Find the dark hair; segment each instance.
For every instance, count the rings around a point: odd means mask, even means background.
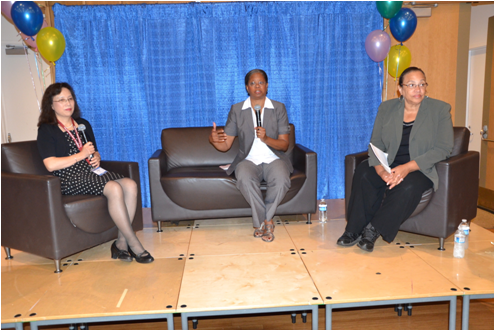
[[[409,73],[413,71],[418,71],[422,73],[426,81],[426,76],[422,69],[421,69],[417,67],[407,67],[402,73],[399,79],[399,86],[402,86],[403,84],[404,77]]]
[[[57,120],[55,112],[52,107],[53,102],[53,98],[61,93],[63,88],[67,88],[71,93],[74,100],[74,111],[72,117],[76,119],[80,117],[80,110],[78,106],[76,97],[73,88],[67,83],[63,82],[61,83],[55,83],[50,85],[45,91],[42,99],[41,108],[41,113],[39,117],[38,123],[38,127],[42,124],[57,124]]]
[[[266,82],[268,85],[268,78],[266,72],[260,69],[253,69],[246,74],[245,79],[245,85],[246,87],[249,83],[249,80],[252,75],[256,73],[259,73],[263,75]]]

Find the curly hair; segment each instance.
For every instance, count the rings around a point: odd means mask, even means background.
[[[41,109],[41,113],[39,117],[38,123],[38,127],[42,124],[57,124],[57,120],[55,112],[52,107],[53,102],[53,98],[61,93],[63,88],[67,88],[71,93],[74,100],[74,111],[72,117],[76,119],[80,117],[80,110],[78,106],[76,96],[72,87],[67,83],[63,82],[61,83],[55,83],[50,85],[45,91],[42,100]]]

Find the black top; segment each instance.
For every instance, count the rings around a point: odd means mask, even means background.
[[[37,143],[39,152],[43,160],[49,157],[64,157],[70,155],[70,147],[66,140],[64,132],[59,128],[57,124],[53,125],[47,124],[42,124],[38,129]],[[96,152],[97,148],[96,142],[92,128],[89,122],[83,118],[79,118],[73,120],[79,124],[84,124],[86,127],[85,134],[87,139],[92,142]],[[80,131],[79,133],[83,146],[86,142],[83,134]]]
[[[391,166],[391,168],[404,164],[410,161],[409,146],[409,141],[410,135],[414,122],[414,121],[410,122],[403,122],[403,129],[401,142],[395,158]]]

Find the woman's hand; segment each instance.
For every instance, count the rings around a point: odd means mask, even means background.
[[[415,161],[411,161],[405,164],[401,165],[400,165],[392,169],[392,173],[393,179],[390,185],[389,184],[389,189],[391,189],[398,185],[406,178],[409,173],[414,171],[419,170],[419,167]]]
[[[375,168],[376,172],[384,182],[388,185],[393,181],[393,175],[388,173],[381,165],[375,166]]]
[[[256,136],[258,139],[259,137],[261,141],[265,143],[267,138],[266,134],[266,130],[262,127],[255,127],[256,132]]]
[[[93,156],[90,160],[90,163],[93,168],[98,168],[100,165],[101,157],[99,153],[100,152],[94,152]]]
[[[89,157],[90,155],[95,153],[95,149],[92,142],[87,142],[83,147],[80,152],[83,158],[85,159]]]

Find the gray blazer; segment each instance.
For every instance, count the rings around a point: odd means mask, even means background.
[[[435,166],[436,163],[447,158],[450,154],[453,148],[453,126],[450,111],[452,106],[442,101],[426,97],[422,102],[410,134],[409,143],[409,152],[411,160],[416,161],[422,173],[432,181],[434,185],[434,191],[438,189],[438,175]],[[404,111],[404,102],[399,99],[393,99],[384,102],[380,105],[375,121],[371,139],[371,143],[388,154],[388,161],[391,165],[398,151],[402,136]],[[369,146],[369,166],[375,166],[381,164]]]
[[[227,122],[224,128],[225,133],[230,136],[238,136],[239,140],[239,151],[228,170],[227,174],[232,174],[239,163],[247,157],[249,153],[255,138],[255,131],[253,126],[252,113],[252,107],[241,109],[245,101],[232,105]],[[266,131],[266,135],[273,139],[277,139],[280,134],[290,134],[290,128],[286,109],[284,104],[271,99],[274,108],[265,108],[263,118],[263,127]],[[291,173],[293,172],[293,167],[291,161],[285,153],[274,149],[268,146],[277,156],[287,164]]]

